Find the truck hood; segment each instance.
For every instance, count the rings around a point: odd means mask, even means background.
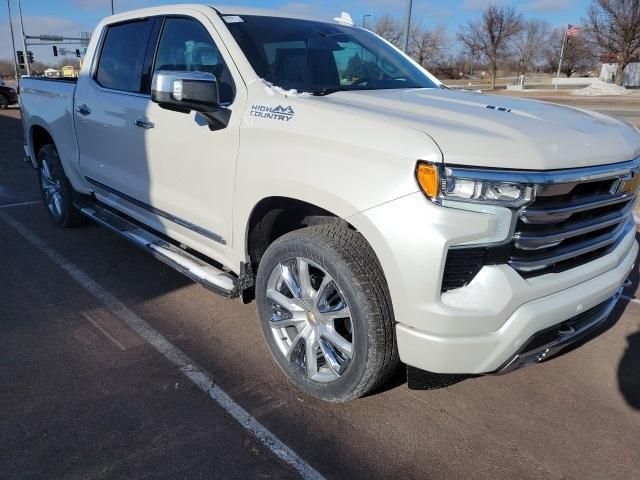
[[[349,110],[359,115],[379,118],[419,130],[430,136],[440,148],[445,162],[451,164],[499,168],[544,170],[581,167],[627,161],[640,155],[640,135],[626,123],[596,112],[542,102],[470,92],[445,89],[414,89],[410,90],[383,90],[340,92],[316,99],[328,106]]]

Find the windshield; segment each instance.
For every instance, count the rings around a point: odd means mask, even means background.
[[[276,17],[241,15],[224,15],[222,18],[258,75],[269,82],[281,88],[323,94],[346,90],[397,89],[416,88],[438,88],[424,71],[408,60],[385,42],[366,30],[343,25],[314,21]]]

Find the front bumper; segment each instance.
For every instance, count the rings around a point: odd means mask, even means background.
[[[476,335],[435,335],[399,323],[396,329],[399,352],[402,361],[411,366],[437,373],[467,373],[471,374],[492,373],[503,373],[544,359],[589,334],[605,321],[619,297],[621,288],[632,269],[638,252],[638,246],[636,242],[614,269],[573,287],[527,303],[518,308],[500,328],[492,332]],[[582,324],[573,326],[575,332],[557,329],[558,336],[545,343],[528,348],[537,334],[592,310],[595,314]]]
[[[485,265],[468,286],[467,295],[462,295],[454,302],[442,299],[441,286],[447,250],[450,246],[491,235],[497,228],[495,217],[479,213],[435,206],[419,192],[351,216],[348,220],[371,244],[382,266],[389,288],[395,316],[398,348],[402,361],[411,366],[436,373],[475,374],[495,372],[519,352],[536,333],[563,322],[612,298],[628,277],[638,253],[635,230],[631,229],[609,253],[572,269],[525,279],[508,265]]]

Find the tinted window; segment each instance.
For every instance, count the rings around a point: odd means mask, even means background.
[[[179,71],[195,71],[211,73],[217,78],[221,103],[229,103],[233,100],[234,92],[233,82],[227,68],[217,47],[204,27],[195,20],[183,18],[167,18],[161,36],[155,63],[154,71],[160,70]]]
[[[131,92],[140,92],[141,84],[141,78],[144,61],[145,52],[149,38],[152,21],[145,20],[109,26],[102,47],[95,79],[100,85],[106,88]]]
[[[234,16],[234,21],[226,24],[258,75],[276,85],[286,89],[296,89],[300,91],[319,92],[333,90],[389,89],[400,88],[436,88],[435,84],[424,71],[378,37],[363,29],[337,24],[296,19],[246,15]]]

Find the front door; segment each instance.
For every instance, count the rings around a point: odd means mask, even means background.
[[[231,121],[226,128],[212,131],[204,117],[196,112],[184,113],[163,109],[148,99],[145,109],[137,113],[146,123],[135,128],[145,131],[145,163],[148,174],[136,183],[135,196],[149,203],[170,235],[224,263],[231,253],[232,213],[235,168],[239,145],[239,122],[246,95],[243,89],[236,88],[240,83],[236,72],[232,73],[225,59],[226,53],[216,32],[206,17],[167,17],[161,30],[153,70],[176,71],[196,71],[213,73],[218,81],[221,102],[232,109]]]

